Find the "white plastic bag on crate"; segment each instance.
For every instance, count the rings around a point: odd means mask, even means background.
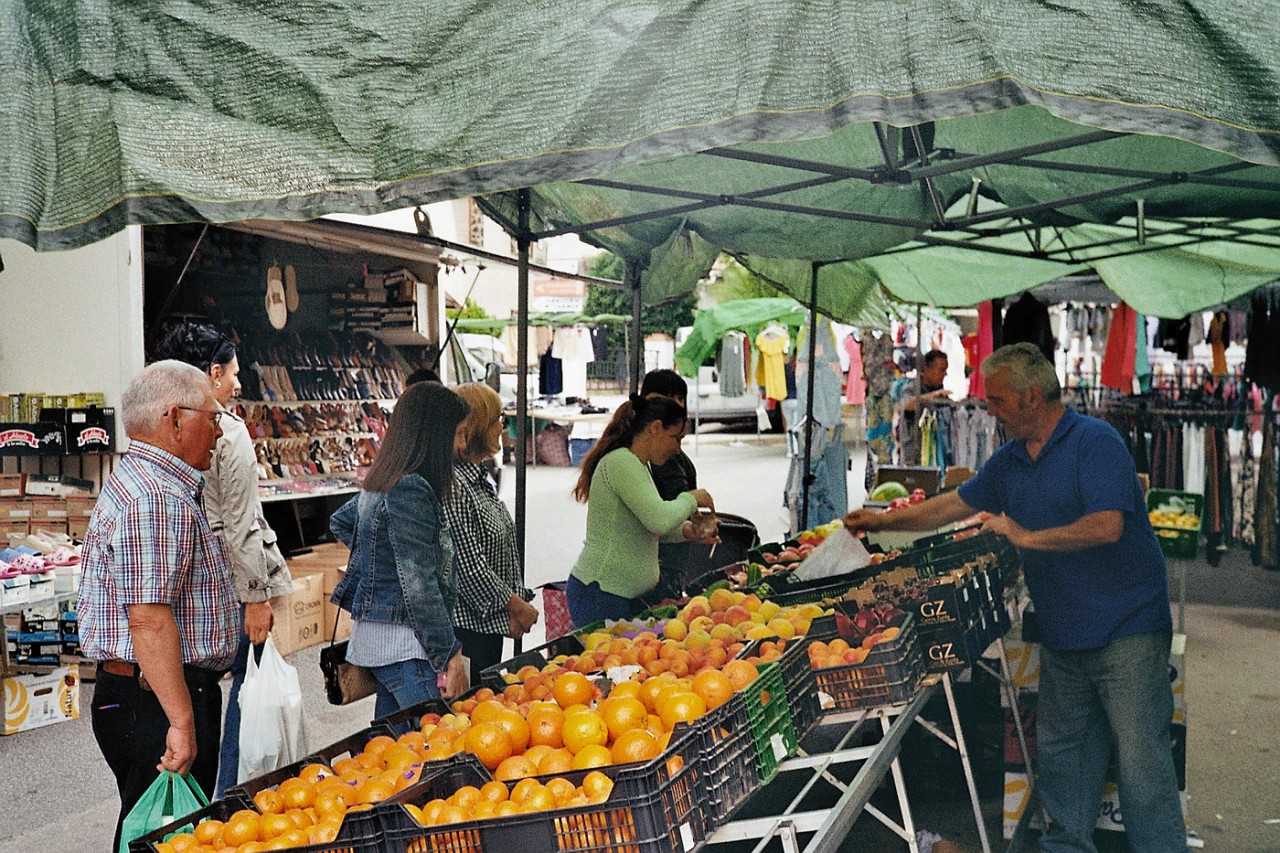
[[[285,662],[269,636],[258,661],[250,654],[246,676],[239,695],[241,710],[238,777],[240,782],[263,775],[300,759],[307,754],[301,691],[297,669]]]
[[[864,567],[870,564],[870,555],[859,537],[855,537],[848,529],[842,525],[824,539],[800,564],[793,572],[793,579],[801,581],[809,581],[848,573]]]

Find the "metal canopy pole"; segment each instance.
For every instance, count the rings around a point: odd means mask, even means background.
[[[628,260],[625,267],[624,283],[631,288],[632,305],[631,330],[632,345],[630,353],[629,378],[629,394],[638,394],[643,362],[643,340],[641,328],[642,309],[641,292],[641,277],[638,265]]]
[[[522,188],[518,193],[518,223],[516,236],[518,248],[517,339],[518,358],[515,442],[516,480],[515,503],[515,522],[518,553],[522,579],[525,573],[526,532],[527,455],[528,381],[529,321],[529,237],[530,191]]]
[[[809,508],[811,487],[815,477],[811,469],[812,439],[815,424],[813,420],[813,410],[815,383],[816,331],[819,262],[811,262],[810,296],[809,305],[809,327],[806,411],[803,423],[805,432],[804,437],[804,464],[802,480],[802,504],[800,520],[801,530],[807,530],[809,526]]]

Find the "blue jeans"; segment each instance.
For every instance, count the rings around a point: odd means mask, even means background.
[[[222,799],[228,789],[235,786],[238,780],[239,738],[241,717],[239,694],[246,676],[249,648],[253,646],[256,659],[260,660],[263,644],[252,644],[244,630],[244,607],[242,603],[240,610],[240,627],[237,651],[231,669],[233,679],[226,710],[219,760],[218,777],[213,799]]]
[[[628,618],[634,613],[630,599],[603,591],[598,582],[594,581],[589,584],[584,584],[570,573],[566,585],[566,602],[574,625],[579,628],[597,621],[608,619],[619,620]]]
[[[1042,853],[1097,853],[1092,838],[1108,766],[1114,750],[1119,798],[1129,845],[1143,853],[1186,853],[1186,835],[1171,747],[1170,727],[1173,705],[1168,666],[1171,635],[1166,631],[1126,636],[1101,648],[1082,651],[1055,651],[1042,647],[1037,726],[1037,787],[1051,823],[1040,843]]]
[[[441,694],[436,684],[438,674],[425,659],[412,659],[377,667],[370,667],[378,684],[375,703],[375,718],[380,718],[428,700],[440,698]]]

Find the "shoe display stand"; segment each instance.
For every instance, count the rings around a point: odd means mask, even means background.
[[[748,841],[758,842],[753,850],[763,850],[777,839],[785,853],[833,853],[843,845],[857,819],[864,813],[870,814],[901,838],[911,853],[919,852],[911,809],[898,756],[904,736],[914,723],[920,725],[959,753],[983,853],[991,853],[949,673],[928,676],[908,703],[857,711],[824,714],[818,725],[844,728],[836,746],[822,753],[806,754],[802,747],[798,756],[781,761],[778,774],[807,773],[810,777],[790,801],[769,815],[732,820],[711,834],[706,846]],[[901,813],[900,823],[870,803],[871,797],[889,774]],[[944,693],[954,735],[949,734],[921,715],[927,703],[940,690]],[[838,802],[827,808],[801,811],[802,803],[818,785],[831,785],[840,792]],[[844,782],[832,772],[834,766],[853,763],[859,767],[850,782]],[[879,727],[880,739],[870,746],[850,746],[873,727]],[[779,782],[777,777],[760,791],[765,791]]]

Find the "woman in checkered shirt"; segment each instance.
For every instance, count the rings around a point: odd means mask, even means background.
[[[484,383],[467,383],[452,389],[470,405],[470,412],[457,429],[454,445],[454,491],[445,509],[454,541],[458,592],[454,613],[455,633],[470,664],[471,684],[478,684],[481,670],[502,660],[503,638],[521,638],[539,618],[539,611],[528,603],[534,594],[524,585],[514,522],[504,503],[499,499],[493,478],[483,464],[500,451],[503,422],[501,397]]]

